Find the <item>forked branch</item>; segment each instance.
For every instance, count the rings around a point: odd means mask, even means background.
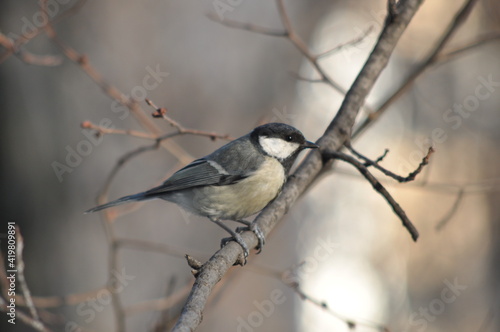
[[[387,64],[396,44],[419,7],[423,0],[401,0],[395,5],[396,13],[391,13],[391,19],[387,20],[370,55],[358,76],[347,93],[338,113],[330,124],[322,137],[318,140],[320,151],[311,152],[291,178],[287,181],[280,196],[259,214],[255,221],[265,235],[269,234],[283,216],[293,205],[298,198],[316,178],[325,165],[321,153],[327,151],[338,151],[349,138],[355,119],[377,79]],[[202,267],[197,277],[187,301],[173,331],[194,331],[202,319],[202,313],[213,288],[236,261],[242,252],[242,248],[236,242],[231,242],[215,253]],[[255,247],[259,241],[252,232],[244,232],[242,236],[248,247]],[[278,1],[278,7],[282,6],[282,2]]]

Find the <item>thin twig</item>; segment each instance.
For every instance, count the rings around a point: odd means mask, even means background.
[[[423,157],[421,162],[416,169],[405,177],[398,175],[387,169],[379,165],[379,159],[385,157],[386,153],[381,157],[374,161],[373,161],[360,153],[354,149],[349,141],[344,144],[354,155],[361,159],[365,161],[364,166],[372,166],[374,167],[386,175],[396,180],[401,183],[409,182],[414,180],[418,174],[422,171],[425,166],[428,165],[430,157],[435,151],[432,147],[429,147],[427,154]]]
[[[153,331],[163,331],[170,328],[172,323],[171,307],[167,308],[166,308],[160,312],[160,316],[156,323],[155,324]],[[167,286],[166,288],[164,297],[166,298],[170,297],[173,293],[175,288],[176,280],[175,276],[170,276],[168,279]]]
[[[139,138],[143,138],[153,140],[157,139],[155,136],[149,133],[142,132],[134,130],[128,130],[118,129],[100,126],[93,123],[89,121],[85,121],[81,123],[81,127],[87,129],[91,129],[96,131],[98,135],[111,134],[125,135]]]
[[[313,66],[320,76],[320,80],[328,84],[340,93],[344,95],[346,91],[342,86],[332,79],[331,79],[319,64],[318,61],[318,56],[312,54],[306,45],[294,30],[291,25],[289,17],[282,1],[278,0],[276,2],[281,20],[284,26],[284,30],[277,30],[255,25],[227,19],[222,20],[218,17],[214,15],[210,15],[209,18],[223,25],[228,27],[252,32],[272,36],[287,38]]]
[[[387,155],[389,151],[389,149],[385,149],[383,154],[377,158],[374,162],[377,163],[381,162]],[[366,162],[363,164],[366,166],[368,166],[368,163]]]
[[[301,263],[292,265],[288,270],[281,271],[265,266],[254,264],[248,266],[245,268],[251,271],[277,280],[293,290],[302,300],[306,300],[319,307],[338,319],[344,322],[350,327],[363,326],[378,329],[386,332],[389,329],[381,324],[364,320],[349,318],[337,312],[328,306],[326,302],[317,300],[305,293],[300,287],[299,281],[300,277],[298,274],[299,270],[304,264],[302,261]]]
[[[208,13],[207,16],[210,19],[214,21],[222,24],[226,26],[243,30],[251,31],[257,33],[265,35],[280,37],[287,37],[287,31],[283,30],[272,29],[260,26],[250,23],[244,23],[237,21],[232,20],[225,18],[222,20],[214,13]]]
[[[25,266],[22,254],[24,243],[18,227],[16,225],[16,257],[17,263],[16,267],[17,271],[17,277],[20,287],[25,299],[24,303],[17,301],[22,297],[18,296],[15,297],[16,305],[21,305],[26,304],[28,307],[32,316],[31,317],[20,310],[16,310],[16,318],[18,318],[26,324],[38,331],[45,332],[50,332],[52,331],[41,322],[36,309],[24,276],[24,268]],[[8,282],[3,254],[0,251],[0,283],[3,295],[8,299],[9,280]],[[0,311],[9,313],[11,308],[7,307],[7,303],[4,298],[0,295]]]
[[[341,50],[347,47],[350,47],[355,46],[365,40],[368,35],[373,31],[374,27],[373,25],[370,25],[361,35],[349,41],[340,44],[331,49],[321,53],[320,53],[315,56],[319,59],[328,56]]]
[[[191,284],[187,284],[179,290],[168,297],[140,302],[129,306],[125,308],[125,314],[128,316],[150,311],[162,311],[173,307],[181,303],[185,299],[189,292],[192,286]]]
[[[36,55],[16,47],[14,42],[2,33],[0,31],[0,44],[13,54],[17,56],[20,60],[28,64],[34,65],[45,66],[56,66],[62,64],[62,59],[60,56],[52,55]]]
[[[117,89],[117,88],[105,81],[101,74],[96,68],[92,66],[87,56],[79,53],[59,38],[55,31],[51,26],[47,26],[48,34],[51,38],[60,48],[66,57],[78,65],[102,90],[110,98],[129,109],[131,113],[147,131],[157,136],[161,136],[162,132],[156,125],[151,118],[147,116],[140,106],[132,97],[128,97]],[[161,146],[174,155],[178,159],[186,163],[192,159],[188,153],[177,144],[175,142],[167,140],[161,140]]]
[[[137,239],[117,238],[115,241],[117,247],[122,248],[132,248],[138,250],[150,251],[155,252],[166,254],[173,257],[184,258],[185,254],[184,252],[169,245],[161,243],[155,243],[150,241],[146,241]]]
[[[302,76],[299,74],[295,72],[289,72],[290,75],[296,79],[300,81],[302,81],[310,83],[325,83],[325,81],[321,79],[315,79]]]
[[[109,249],[110,253],[108,259],[108,273],[107,288],[111,296],[113,305],[112,306],[115,314],[116,332],[124,332],[126,324],[125,319],[126,315],[125,308],[119,293],[113,290],[118,288],[115,283],[119,282],[114,275],[120,269],[119,256],[119,249],[117,243],[117,239],[113,225],[113,220],[107,215],[104,224],[109,244]]]
[[[342,160],[354,166],[359,171],[378,193],[382,195],[386,200],[392,208],[395,213],[400,219],[403,225],[408,231],[415,242],[418,238],[419,234],[417,230],[407,216],[405,212],[385,188],[369,171],[367,167],[353,157],[341,152],[334,152],[329,153],[325,154],[326,159],[329,157]]]
[[[435,61],[436,65],[442,63],[447,62],[459,56],[463,55],[463,53],[469,52],[478,48],[484,45],[493,41],[496,41],[500,39],[500,32],[490,32],[484,34],[477,37],[471,42],[466,43],[460,46],[456,47],[449,51],[443,54],[439,54]]]
[[[436,224],[435,229],[437,231],[441,231],[444,226],[451,220],[458,210],[459,207],[461,202],[464,197],[465,192],[463,188],[461,188],[458,192],[455,200],[454,203],[451,208],[445,216]]]
[[[16,244],[17,272],[17,276],[21,290],[23,294],[28,308],[33,319],[33,324],[38,326],[38,330],[43,330],[43,324],[40,319],[37,311],[34,305],[28,285],[26,281],[24,273],[25,265],[23,257],[24,242],[19,227],[16,226]]]
[[[8,47],[6,51],[0,55],[0,64],[2,63],[13,54],[17,52],[22,52],[21,47],[26,43],[34,38],[44,32],[45,26],[50,24],[52,25],[58,23],[64,19],[77,13],[83,6],[87,0],[78,0],[73,6],[60,14],[51,20],[48,20],[46,25],[42,25],[38,27],[34,27],[34,29],[27,32],[18,37],[15,41],[12,41],[12,47]]]
[[[64,306],[70,306],[78,304],[86,301],[90,298],[94,298],[105,290],[105,287],[100,287],[100,288],[90,291],[82,293],[78,293],[61,296],[56,296],[40,297],[34,296],[32,297],[33,301],[35,307],[41,309],[56,308]],[[26,301],[24,297],[20,296],[16,296],[16,302],[20,305],[26,305]]]
[[[158,118],[162,118],[168,122],[172,127],[176,128],[177,132],[163,135],[156,138],[157,141],[161,141],[178,135],[184,135],[189,134],[191,135],[208,137],[212,140],[220,139],[227,140],[233,140],[235,139],[227,134],[221,134],[214,132],[210,132],[194,129],[190,129],[185,127],[175,120],[167,115],[167,111],[165,108],[161,108],[157,106],[149,99],[145,99],[146,103],[154,109],[153,117]]]
[[[23,312],[21,311],[16,311],[16,318],[18,318],[27,325],[31,327],[37,331],[44,332],[51,332],[51,330],[42,324],[41,326],[38,321],[34,320],[34,319]],[[0,311],[7,312],[9,312],[9,307],[8,309],[7,304],[5,301],[1,296],[0,299]]]
[[[358,125],[352,136],[353,139],[357,137],[366,130],[366,128],[376,121],[389,107],[411,87],[417,78],[421,76],[424,72],[438,60],[440,53],[458,29],[466,20],[478,0],[467,0],[461,9],[456,15],[443,34],[440,39],[421,63],[412,70],[405,80],[378,109],[368,115],[368,117]]]
[[[350,329],[355,329],[359,326],[362,326],[370,328],[381,331],[390,331],[386,326],[373,322],[367,321],[354,320],[342,315],[331,309],[327,302],[315,299],[300,289],[300,284],[296,282],[285,282],[284,280],[284,284],[294,291],[301,299],[310,303],[324,310],[334,317],[346,323],[347,327]]]
[[[425,185],[420,182],[409,182],[405,186],[415,189],[440,193],[456,196],[459,191],[463,189],[464,195],[483,194],[486,192],[493,193],[500,193],[500,185],[497,183],[499,178],[493,178],[489,179],[486,179],[475,182],[466,183],[426,182]],[[345,176],[360,178],[359,172],[352,172],[341,169],[336,169],[336,171]],[[394,185],[394,181],[386,181],[383,179],[378,180],[385,185],[390,186]]]

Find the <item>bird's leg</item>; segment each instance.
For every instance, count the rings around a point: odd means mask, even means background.
[[[247,226],[248,227],[237,227],[236,232],[240,233],[240,232],[248,230],[252,231],[257,237],[258,239],[258,244],[256,248],[258,250],[257,253],[258,255],[262,250],[263,246],[265,243],[265,238],[264,234],[260,228],[255,222],[250,222],[245,220],[239,219],[241,220],[233,220],[235,221],[243,224]]]
[[[245,265],[247,260],[245,259],[247,258],[249,254],[249,250],[247,245],[246,244],[243,240],[240,234],[237,233],[219,220],[215,218],[209,218],[210,220],[228,232],[232,237],[233,238],[223,238],[221,241],[221,247],[225,246],[229,241],[236,241],[243,249],[243,255],[244,255],[243,259],[240,259],[241,265]]]

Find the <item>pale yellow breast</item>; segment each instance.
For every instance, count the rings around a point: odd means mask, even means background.
[[[281,164],[275,159],[267,156],[264,162],[259,169],[254,174],[235,184],[227,186],[214,186],[205,191],[206,197],[202,198],[205,207],[210,206],[211,208],[205,210],[205,213],[215,215],[222,219],[241,219],[254,214],[261,210],[272,200],[278,195],[286,179],[284,169]]]

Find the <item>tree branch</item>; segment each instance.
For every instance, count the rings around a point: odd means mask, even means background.
[[[62,64],[62,59],[60,56],[46,55],[36,55],[16,47],[15,42],[2,33],[0,33],[0,45],[6,48],[8,52],[16,55],[19,59],[28,64],[43,66],[56,66]]]
[[[379,161],[384,158],[388,151],[389,150],[385,150],[385,153],[380,157],[377,160],[373,161],[357,151],[351,146],[350,142],[346,142],[346,147],[357,157],[365,161],[364,166],[372,166],[387,176],[392,178],[401,183],[413,181],[416,177],[423,169],[429,162],[430,156],[436,151],[431,147],[429,146],[427,154],[423,157],[421,162],[416,169],[409,174],[405,177],[398,175],[387,169],[379,165]]]
[[[25,299],[27,307],[29,308],[30,313],[33,320],[33,325],[39,330],[43,330],[45,329],[44,325],[41,321],[37,311],[34,305],[31,295],[24,273],[25,265],[23,257],[24,241],[20,231],[19,227],[16,226],[16,241],[17,245],[16,248],[18,279],[20,287]]]
[[[427,69],[438,61],[440,53],[458,29],[466,20],[478,0],[467,0],[462,8],[456,15],[443,34],[441,38],[423,61],[410,73],[406,79],[392,95],[375,111],[369,114],[367,118],[359,125],[353,134],[353,138],[359,136],[364,130],[378,119],[389,107],[392,103],[400,97],[413,85],[414,81],[424,73]]]
[[[336,151],[341,148],[348,138],[360,109],[379,76],[387,64],[396,44],[419,7],[423,0],[400,0],[397,5],[397,14],[392,16],[386,23],[375,46],[358,76],[347,93],[339,111],[318,142],[320,146],[320,151],[311,152],[292,177],[288,179],[279,197],[259,214],[255,221],[265,235],[269,234],[279,221],[325,166],[321,153],[325,151]],[[215,253],[202,267],[193,287],[179,319],[172,331],[193,331],[201,323],[203,310],[213,288],[221,279],[242,253],[242,248],[236,242],[231,242]],[[241,237],[249,247],[255,247],[259,241],[253,232],[244,232]]]
[[[439,55],[436,60],[436,65],[449,61],[457,57],[462,55],[467,52],[474,50],[486,44],[500,39],[500,32],[489,32],[478,36],[472,41],[466,44],[457,47],[445,53]]]
[[[400,219],[403,225],[408,231],[415,242],[418,239],[419,235],[418,231],[412,223],[407,216],[405,212],[380,182],[368,171],[367,167],[353,157],[350,156],[343,153],[334,151],[329,154],[329,157],[342,160],[354,166],[365,178],[372,186],[375,190],[383,196],[392,208],[395,213]]]
[[[344,88],[338,83],[329,77],[322,67],[319,64],[318,60],[322,55],[315,55],[311,53],[303,41],[295,31],[291,25],[290,20],[282,0],[276,0],[281,21],[284,26],[284,30],[277,30],[255,25],[227,19],[221,20],[215,15],[208,15],[209,18],[227,27],[253,32],[266,35],[278,37],[283,37],[289,40],[310,63],[313,66],[320,76],[320,81],[328,84],[340,93],[345,94],[346,92]]]

